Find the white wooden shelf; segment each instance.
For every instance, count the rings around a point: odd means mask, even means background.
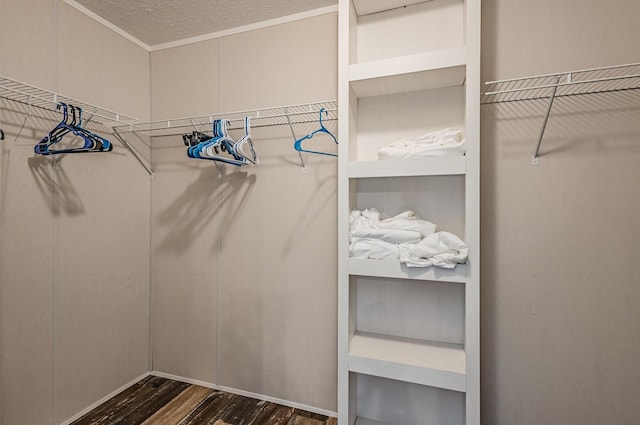
[[[454,175],[464,175],[466,172],[466,157],[461,155],[454,156],[437,156],[418,159],[396,160],[358,161],[351,161],[349,164],[349,178],[355,178],[396,177],[421,176]]]
[[[349,347],[349,371],[359,373],[462,392],[466,392],[466,362],[464,348],[458,344],[440,343],[365,333],[357,333],[352,337]]]
[[[353,0],[354,7],[358,16],[362,16],[394,9],[424,2],[429,0],[377,0],[373,1],[369,0]]]
[[[459,283],[467,283],[467,274],[466,267],[463,263],[458,265],[453,269],[446,269],[434,267],[407,267],[403,265],[398,261],[388,260],[364,259],[359,259],[349,258],[349,274],[352,275],[389,278],[402,279],[407,279],[431,281]]]
[[[417,91],[455,86],[464,85],[466,69],[466,48],[454,48],[388,59],[349,65],[349,77],[350,85],[358,97],[368,97]]]

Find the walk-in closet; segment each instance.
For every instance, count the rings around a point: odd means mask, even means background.
[[[640,51],[636,46],[640,3],[634,1],[378,0],[157,0],[0,0],[0,425],[423,425],[636,424],[640,376],[640,190]]]

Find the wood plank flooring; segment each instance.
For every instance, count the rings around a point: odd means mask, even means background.
[[[71,425],[336,425],[336,419],[264,401],[154,376],[149,376],[128,388],[72,423]]]

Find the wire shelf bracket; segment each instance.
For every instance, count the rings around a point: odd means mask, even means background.
[[[538,165],[540,148],[551,112],[554,100],[564,97],[627,91],[640,89],[640,63],[627,64],[611,66],[527,77],[485,82],[486,91],[482,94],[481,105],[544,100],[548,98],[548,102],[536,148],[532,158],[532,165]]]

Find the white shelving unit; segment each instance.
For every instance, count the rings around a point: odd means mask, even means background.
[[[339,191],[338,386],[338,425],[421,425],[427,423],[454,425],[479,425],[479,137],[480,73],[480,0],[443,0],[421,1],[399,0],[339,0]],[[432,268],[408,268],[396,261],[349,258],[349,211],[375,207],[390,215],[409,209],[464,239],[469,249],[468,262],[451,270]],[[377,160],[378,148],[404,137],[415,136],[446,127],[462,127],[466,138],[466,155],[408,160]]]

